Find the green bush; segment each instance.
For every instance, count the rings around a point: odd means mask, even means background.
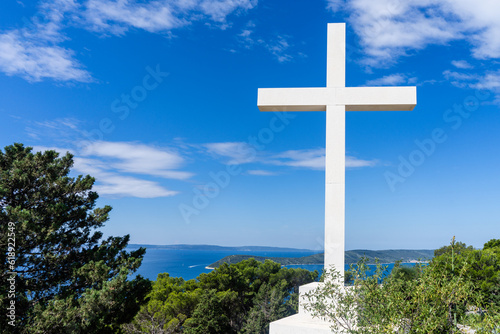
[[[353,279],[353,285],[345,288],[339,273],[331,270],[327,272],[324,285],[308,294],[306,307],[313,315],[330,320],[333,331],[356,334],[365,333],[458,333],[458,325],[467,325],[475,329],[477,333],[493,333],[500,332],[500,318],[496,301],[498,294],[498,276],[499,272],[497,247],[477,251],[453,239],[450,245],[439,250],[438,255],[427,265],[418,265],[413,269],[397,266],[389,276],[386,268],[377,263],[375,274],[368,276],[369,268],[363,260],[350,269]]]
[[[149,302],[141,308],[133,322],[124,326],[124,330],[128,333],[187,333],[191,334],[232,333],[268,333],[268,326],[270,322],[296,313],[298,305],[298,286],[317,280],[318,273],[300,269],[282,268],[280,264],[268,260],[263,263],[250,259],[232,265],[224,264],[207,274],[203,273],[195,280],[185,281],[180,278],[173,278],[166,274],[160,274],[149,296]]]

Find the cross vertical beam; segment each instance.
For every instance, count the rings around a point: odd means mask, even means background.
[[[327,87],[345,87],[345,66],[346,54],[345,50],[346,38],[346,27],[345,23],[338,23],[336,24],[328,24],[327,51]]]
[[[325,164],[325,225],[324,248],[324,268],[329,270],[333,268],[343,275],[344,271],[345,235],[345,106],[328,104],[326,108],[326,141]],[[346,24],[328,24],[327,44],[327,88],[340,87],[345,87],[345,56]]]
[[[259,88],[257,105],[261,111],[326,111],[325,204],[325,255],[324,264],[327,269],[333,267],[343,275],[344,271],[345,236],[345,111],[380,111],[413,110],[416,104],[416,87],[345,87],[345,65],[346,55],[345,50],[346,32],[345,23],[328,24],[327,63],[327,87],[305,88]]]
[[[328,105],[326,112],[326,145],[325,168],[325,228],[324,259],[324,268],[329,270],[333,267],[343,275],[344,271],[345,233],[345,126],[345,106],[336,106]]]

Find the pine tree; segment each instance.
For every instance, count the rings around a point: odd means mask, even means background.
[[[102,232],[98,231],[109,218],[110,207],[96,208],[98,194],[91,190],[95,180],[89,176],[68,177],[73,163],[73,156],[69,153],[61,157],[54,151],[32,153],[32,148],[17,144],[5,147],[5,152],[0,151],[0,249],[7,255],[5,261],[0,262],[0,307],[4,312],[14,300],[15,304],[15,328],[6,316],[0,317],[0,332],[25,333],[99,333],[114,332],[120,324],[130,321],[137,312],[144,297],[150,289],[150,282],[139,276],[132,280],[126,278],[140,266],[145,250],[141,249],[129,253],[124,251],[130,236],[102,238]],[[12,290],[12,277],[15,277],[15,296],[9,295]]]

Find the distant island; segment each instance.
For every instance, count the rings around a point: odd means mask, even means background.
[[[370,250],[350,250],[345,252],[345,264],[353,264],[358,262],[361,258],[366,257],[371,264],[375,263],[377,258],[380,263],[393,263],[400,260],[405,263],[416,262],[426,262],[432,259],[434,255],[434,250],[380,250],[376,251]],[[213,269],[218,267],[224,263],[233,264],[251,258],[253,258],[261,263],[268,259],[281,264],[282,265],[322,265],[324,260],[324,253],[320,253],[302,257],[268,257],[245,255],[233,255],[227,256],[213,263],[206,267],[208,269]]]
[[[127,248],[132,249],[143,247],[147,249],[187,250],[204,251],[225,251],[237,253],[234,255],[227,256],[205,267],[211,269],[217,268],[223,263],[233,264],[251,258],[253,258],[260,262],[264,262],[267,259],[274,261],[283,265],[322,265],[324,260],[324,254],[314,250],[290,248],[261,246],[238,246],[232,247],[228,246],[208,245],[193,245],[187,244],[165,245],[135,244],[129,244]],[[375,263],[375,258],[381,263],[393,263],[400,260],[406,263],[422,261],[425,262],[433,258],[434,254],[434,250],[404,250],[398,249],[396,250],[348,250],[345,254],[345,263],[350,264],[357,263],[362,257],[366,257],[371,264]],[[283,257],[244,255],[237,255],[238,252],[280,252],[281,254],[289,252],[296,254],[301,252],[308,253],[307,256],[299,257]],[[317,252],[311,256],[309,254]]]
[[[165,245],[136,244],[130,244],[126,247],[131,248],[138,248],[143,247],[147,249],[160,249],[183,250],[213,251],[233,251],[237,252],[242,251],[246,252],[250,251],[269,252],[314,252],[313,250],[305,249],[287,248],[279,247],[257,246],[237,246],[233,247],[229,246],[207,245],[193,245],[187,244]]]

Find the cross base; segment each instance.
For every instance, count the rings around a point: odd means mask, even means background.
[[[332,334],[329,323],[323,321],[299,314],[297,314],[292,316],[275,321],[270,324],[270,334]]]
[[[304,294],[315,289],[323,283],[318,282],[307,284],[299,287],[299,313],[292,316],[275,321],[270,324],[270,334],[329,334],[333,333],[330,327],[330,323],[318,318],[314,318],[307,312],[303,306],[305,300]]]

